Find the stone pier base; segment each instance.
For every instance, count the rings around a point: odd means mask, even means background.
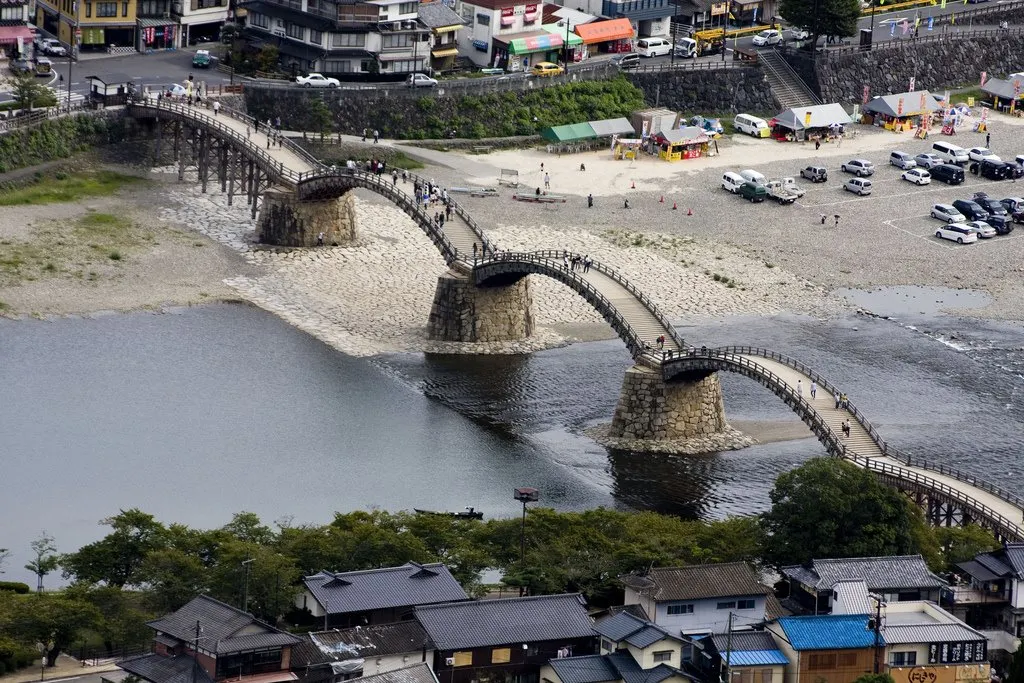
[[[450,271],[438,279],[428,324],[428,336],[431,340],[454,342],[499,342],[520,340],[528,337],[533,333],[532,298],[529,280],[525,277],[511,284],[493,287],[477,287],[466,277]]]
[[[258,223],[259,242],[266,244],[293,247],[316,247],[319,233],[324,232],[324,245],[347,245],[355,239],[357,224],[354,195],[350,192],[340,197],[321,201],[299,200],[293,192],[279,187],[271,187],[265,191]]]

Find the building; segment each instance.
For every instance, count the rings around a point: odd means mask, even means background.
[[[440,683],[428,665],[421,663],[403,668],[355,679],[348,679],[353,683]]]
[[[457,10],[467,26],[459,35],[460,53],[481,67],[503,68],[510,71],[526,70],[540,61],[561,62],[567,55],[565,47],[568,38],[568,58],[575,61],[577,49],[583,45],[583,40],[563,23],[543,25],[542,2],[528,3],[523,0],[459,0]]]
[[[648,669],[642,668],[629,652],[621,651],[610,654],[581,656],[554,659],[541,669],[540,679],[541,683],[693,683],[694,679],[681,671],[666,664],[658,664]]]
[[[416,607],[415,617],[435,645],[434,670],[439,679],[447,683],[539,683],[541,669],[550,659],[594,654],[595,634],[582,597],[578,593],[532,597],[471,601]]]
[[[332,682],[337,679],[373,675],[403,669],[422,662],[429,668],[433,663],[433,644],[420,624],[413,620],[392,623],[309,633],[292,649],[291,668],[304,683],[323,681]]]
[[[30,0],[0,0],[0,27],[14,27],[25,26],[30,20],[32,16],[30,9]],[[6,34],[0,31],[0,36]],[[31,36],[29,36],[29,42],[31,42]]]
[[[999,550],[977,554],[972,560],[957,565],[957,573],[962,583],[951,587],[944,592],[942,604],[973,627],[988,630],[1002,630],[1018,638],[1024,637],[1024,543],[1009,543]]]
[[[136,48],[137,30],[137,0],[36,0],[36,24],[57,37],[63,43],[77,46],[81,51],[100,51],[113,47],[115,51],[134,52]]]
[[[917,683],[922,680],[937,683],[989,683],[991,674],[987,653],[987,641],[985,635],[967,625],[948,612],[929,602],[910,601],[889,604],[884,607],[884,639],[886,646],[886,661],[889,673],[897,683]]]
[[[299,638],[259,621],[247,613],[207,596],[199,596],[175,612],[148,624],[155,631],[152,654],[122,660],[119,664],[121,669],[151,683],[211,683],[228,679],[243,683],[281,683],[297,679],[290,669],[291,648],[299,643]]]
[[[831,613],[836,583],[848,580],[863,580],[870,592],[881,596],[885,602],[928,600],[937,603],[942,589],[947,583],[932,573],[920,554],[905,556],[831,559],[815,559],[807,566],[796,565],[782,568],[781,573],[788,587],[788,595],[794,606],[811,613],[824,614]]]
[[[766,629],[788,662],[783,683],[851,683],[862,675],[873,672],[876,655],[881,658],[884,641],[869,625],[869,617],[865,615],[819,615],[815,616],[783,617],[767,624]],[[876,651],[876,636],[879,647]]]
[[[766,618],[766,608],[770,602],[774,603],[771,616],[778,616],[780,611],[770,589],[760,583],[754,571],[744,562],[666,568],[653,568],[645,575],[627,575],[620,578],[625,587],[625,604],[639,604],[654,623],[669,631],[686,635],[725,633],[728,629],[731,615],[735,616],[732,626],[734,630],[749,629]]]
[[[734,683],[782,683],[786,666],[789,662],[768,632],[758,631],[714,635],[696,642],[692,663],[698,670],[704,672],[705,680],[713,681],[730,680]],[[726,671],[731,672],[731,678],[725,675]]]
[[[571,7],[585,13],[607,19],[627,19],[637,37],[668,37],[670,33],[672,16],[680,11],[672,0],[578,0],[570,5]]]
[[[458,38],[457,33],[464,25],[461,17],[440,0],[434,0],[430,2],[421,2],[419,6],[419,20],[426,28],[430,29],[430,65],[434,72],[442,72],[452,69],[458,53]]]
[[[296,607],[309,611],[312,616],[323,621],[324,628],[379,624],[411,619],[416,606],[470,599],[444,564],[436,563],[423,565],[413,562],[397,567],[339,573],[323,571],[303,579],[305,589],[296,599]]]
[[[609,654],[625,650],[642,669],[650,669],[661,663],[677,669],[682,666],[683,640],[651,622],[637,617],[627,612],[621,612],[596,623],[593,629],[600,637],[600,654]]]

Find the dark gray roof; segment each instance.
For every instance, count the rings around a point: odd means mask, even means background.
[[[676,640],[681,640],[662,628],[646,620],[638,618],[626,612],[622,612],[598,622],[593,628],[595,632],[614,642],[625,642],[642,649],[661,640],[668,638]]]
[[[1016,87],[1013,82],[1019,79],[1010,80],[1006,79],[990,78],[980,89],[986,93],[1004,99],[1011,100],[1015,98],[1016,94]],[[1020,91],[1024,95],[1024,88]]]
[[[864,107],[865,112],[879,113],[891,117],[902,117],[934,112],[939,108],[935,98],[926,90],[921,90],[910,92],[878,96],[870,100]]]
[[[1018,577],[1024,578],[1024,543],[1007,543],[1004,548],[1005,557],[1012,566]]]
[[[830,559],[814,559],[810,569],[800,566],[782,567],[782,574],[819,590],[829,590],[840,581],[851,579],[864,579],[869,589],[875,591],[884,589],[938,588],[945,585],[944,581],[930,572],[921,555],[907,555],[905,556]]]
[[[111,85],[125,83],[125,84],[134,82],[133,81],[132,77],[124,73],[107,73],[109,74],[94,75],[88,76],[87,79],[93,79],[98,80],[107,85]]]
[[[465,23],[459,14],[455,12],[442,2],[428,2],[419,4],[418,17],[423,24],[429,28],[435,28],[448,26],[461,25]]]
[[[426,663],[421,662],[411,666],[350,680],[345,683],[438,683],[438,680],[430,668]]]
[[[309,633],[303,638],[301,643],[292,650],[292,669],[324,663],[358,658],[420,652],[425,649],[433,649],[433,645],[423,628],[416,620]]]
[[[754,595],[766,595],[770,593],[770,589],[760,583],[756,575],[749,566],[741,562],[716,564],[697,565],[669,568],[652,568],[646,576],[628,575],[620,577],[624,584],[645,595],[649,595],[656,601],[683,600]]]
[[[333,573],[324,571],[304,579],[305,586],[330,615],[402,607],[408,607],[469,599],[465,592],[446,566],[440,563],[422,565],[412,562],[397,567],[340,573]]]
[[[613,616],[622,613],[628,613],[641,619],[645,620],[649,620],[649,617],[643,607],[638,604],[633,604],[631,605],[622,605],[610,606],[605,610],[604,610],[595,614],[600,614],[604,613],[608,616]]]
[[[549,664],[555,671],[562,683],[608,683],[616,681],[627,683],[658,683],[674,676],[689,677],[677,669],[662,664],[644,671],[628,652],[622,651],[606,655],[593,655],[549,660]]]
[[[148,624],[151,628],[183,641],[192,641],[195,637],[195,629],[198,622],[202,630],[199,649],[219,654],[269,647],[291,645],[299,642],[299,638],[279,630],[254,618],[250,614],[207,596],[198,596],[176,611]],[[255,627],[258,631],[235,635],[244,629],[251,630]]]
[[[195,661],[191,656],[181,655],[172,657],[150,654],[123,660],[117,664],[121,669],[153,683],[209,683],[213,683],[212,679],[206,671],[195,665]]]
[[[439,650],[453,650],[521,643],[563,640],[593,637],[592,623],[584,607],[584,599],[578,594],[557,595],[460,602],[416,607],[415,616]]]
[[[755,632],[734,632],[731,637],[731,651],[749,651],[772,650],[778,649],[778,645],[769,633],[761,631]],[[729,641],[729,636],[723,634],[711,636],[711,640],[718,652],[723,653],[728,649]]]

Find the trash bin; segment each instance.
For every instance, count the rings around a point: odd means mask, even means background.
[[[871,29],[860,29],[860,40],[859,42],[861,50],[868,51],[872,49],[872,43],[873,33]]]

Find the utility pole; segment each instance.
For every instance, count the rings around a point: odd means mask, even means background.
[[[881,665],[881,661],[884,656],[882,649],[882,608],[886,605],[880,595],[870,595],[875,601],[876,609],[873,621],[874,641],[874,659],[873,674],[880,674]]]
[[[731,655],[732,633],[733,612],[730,610],[728,617],[727,634],[726,653],[724,667],[724,674],[723,683],[731,683]]]
[[[250,566],[254,559],[247,559],[241,563],[244,569],[244,579],[243,600],[243,604],[242,608],[243,612],[247,612],[248,596],[248,590]]]
[[[199,619],[196,623],[193,654],[192,683],[196,683],[197,679],[197,670],[199,665],[198,656],[198,645],[202,631]]]

